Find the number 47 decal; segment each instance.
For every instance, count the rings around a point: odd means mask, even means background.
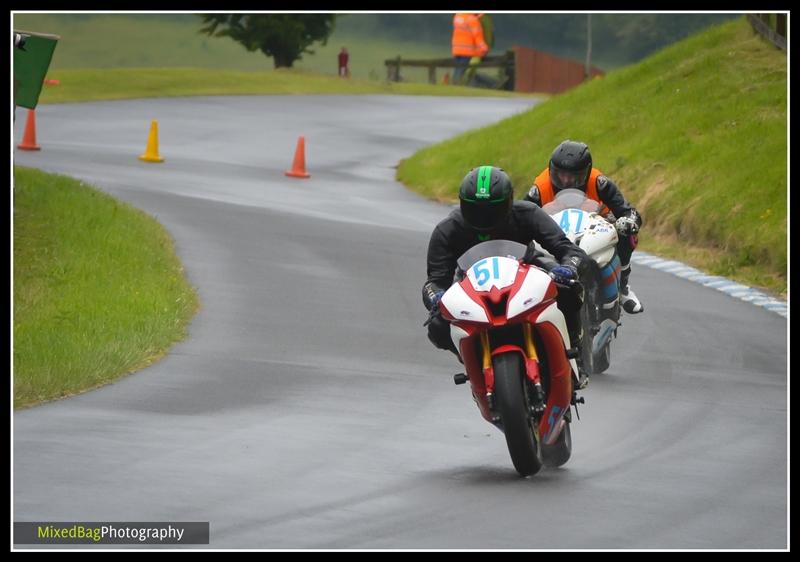
[[[577,233],[580,232],[581,222],[582,224],[583,212],[578,209],[569,209],[562,212],[561,219],[559,226],[565,233],[569,233],[571,230],[571,225],[569,215],[569,213],[575,213],[577,216],[577,223],[573,232]]]

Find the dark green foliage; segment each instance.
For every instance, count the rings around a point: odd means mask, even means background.
[[[636,62],[662,48],[717,23],[736,18],[741,14],[665,14],[651,13],[621,14],[592,14],[593,57],[604,67],[620,66]],[[510,14],[495,11],[492,15],[495,43],[492,50],[496,54],[515,46],[530,47],[557,55],[583,60],[586,52],[587,14],[571,13],[522,13]],[[343,14],[338,24],[341,30],[365,35],[376,34],[397,40],[414,40],[450,46],[453,13],[423,14],[395,14]]]
[[[267,56],[273,58],[275,68],[290,67],[306,53],[313,54],[309,46],[318,41],[325,45],[334,27],[336,14],[207,14],[201,16],[205,25],[200,31],[211,36],[222,37],[227,36],[244,45],[248,51],[260,51]]]

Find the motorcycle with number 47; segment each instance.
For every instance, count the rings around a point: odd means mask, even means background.
[[[450,322],[452,340],[458,350],[466,372],[454,375],[455,384],[470,382],[473,397],[483,417],[503,432],[514,467],[522,477],[535,474],[544,466],[557,467],[567,462],[572,452],[571,429],[572,409],[584,401],[574,391],[578,373],[575,357],[578,353],[570,343],[565,317],[557,306],[558,287],[546,270],[522,262],[527,246],[513,241],[493,240],[473,246],[459,258],[455,283],[445,292],[434,311]]]
[[[565,189],[556,194],[555,199],[541,208],[557,223],[568,238],[586,252],[590,259],[590,271],[583,277],[584,302],[581,308],[581,320],[584,341],[582,360],[584,369],[591,374],[604,373],[610,367],[612,338],[616,338],[621,316],[620,293],[620,260],[616,251],[618,234],[613,224],[601,216],[601,204],[587,197],[583,191],[576,189]],[[540,261],[548,268],[556,264],[555,259],[537,243],[537,248],[541,253]]]

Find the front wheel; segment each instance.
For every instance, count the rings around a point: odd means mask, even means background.
[[[525,392],[525,375],[524,366],[518,353],[510,352],[493,357],[495,404],[500,416],[507,445],[514,467],[521,476],[535,475],[541,468],[543,463],[539,436],[536,421],[532,418]]]

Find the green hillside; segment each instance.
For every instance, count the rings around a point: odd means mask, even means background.
[[[196,67],[232,70],[273,71],[273,61],[259,52],[249,52],[240,44],[228,38],[215,38],[199,33],[202,23],[198,16],[190,14],[159,14],[143,15],[121,14],[14,14],[13,28],[55,34],[61,36],[50,66],[52,76],[65,69],[88,69],[146,67]],[[351,77],[383,81],[386,77],[384,60],[401,54],[405,58],[449,57],[449,38],[438,44],[384,37],[380,32],[365,34],[359,31],[349,31],[353,26],[339,22],[326,45],[314,44],[314,54],[306,54],[294,65],[297,69],[335,76],[338,70],[337,54],[345,46],[350,54]],[[427,81],[427,71],[423,69],[410,69],[402,73],[407,81]]]
[[[52,33],[62,36],[51,66],[54,71],[78,68],[166,67],[196,67],[241,70],[272,70],[272,60],[257,52],[249,52],[230,38],[212,38],[200,33],[201,19],[195,13],[172,14],[155,12],[150,14],[18,13],[11,15],[14,29]],[[333,32],[326,45],[314,44],[314,54],[307,54],[296,64],[297,68],[330,75],[337,74],[337,54],[343,46],[349,49],[352,77],[377,80],[386,77],[384,60],[400,55],[405,59],[449,57],[452,28],[452,13],[338,13]],[[592,14],[592,63],[601,68],[610,69],[637,61],[653,51],[710,25],[737,16],[733,14],[690,13],[686,14],[626,13]],[[496,42],[492,53],[500,53],[516,45],[524,46],[583,61],[586,53],[587,13],[493,13]],[[427,81],[425,69],[404,69],[404,78],[409,81]]]
[[[621,69],[550,100],[521,115],[421,150],[398,167],[398,178],[413,189],[438,200],[456,201],[459,180],[473,166],[490,163],[504,167],[511,175],[520,198],[546,164],[552,149],[566,137],[589,143],[596,166],[618,183],[626,196],[641,210],[645,220],[639,248],[687,261],[710,272],[730,276],[785,295],[787,275],[787,56],[754,34],[743,17],[715,27],[672,46],[635,65]]]

